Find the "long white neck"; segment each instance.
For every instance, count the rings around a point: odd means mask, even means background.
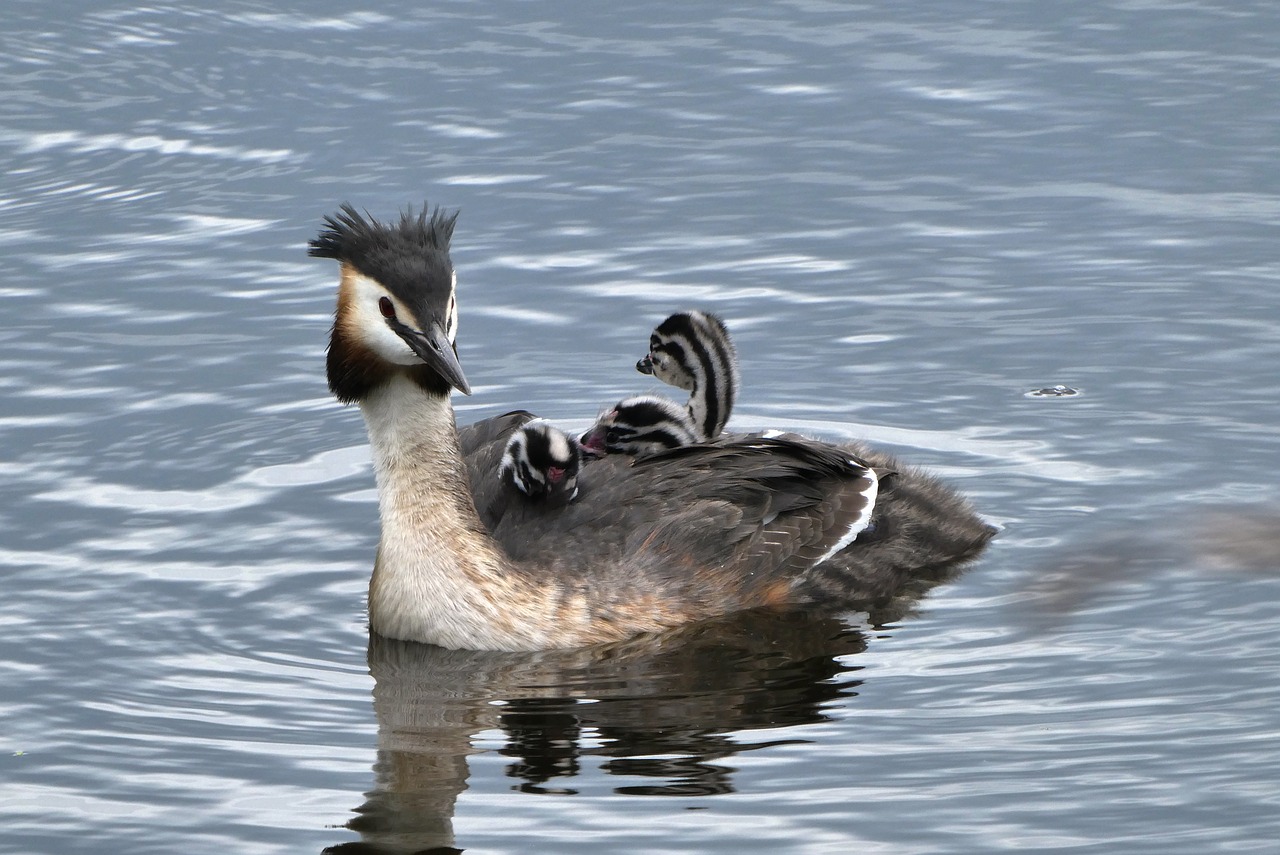
[[[430,393],[405,377],[396,376],[370,393],[361,403],[374,458],[382,532],[369,592],[370,625],[379,635],[452,647],[521,649],[544,645],[545,629],[522,619],[511,604],[538,600],[526,574],[521,573],[483,530],[474,506],[448,397]]]

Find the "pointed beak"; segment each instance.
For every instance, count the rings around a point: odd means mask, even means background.
[[[471,389],[465,378],[458,360],[455,347],[449,340],[442,326],[435,321],[424,331],[416,330],[394,319],[389,319],[388,324],[425,363],[439,374],[450,386],[466,395],[471,395]]]
[[[642,374],[651,375],[653,374],[653,369],[651,355],[647,354],[636,362],[636,370]]]

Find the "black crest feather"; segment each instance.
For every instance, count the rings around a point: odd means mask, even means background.
[[[398,224],[382,224],[366,211],[363,215],[348,203],[342,204],[338,213],[324,217],[324,230],[309,243],[308,254],[313,257],[331,258],[350,263],[363,270],[369,269],[394,249],[416,248],[447,253],[459,212],[446,213],[438,206],[433,212],[426,202],[416,216],[411,208],[402,213]]]

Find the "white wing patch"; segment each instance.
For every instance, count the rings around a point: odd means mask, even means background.
[[[870,522],[873,513],[878,492],[878,477],[874,471],[866,468],[862,477],[870,482],[867,488],[862,491],[867,500],[866,504],[861,514],[853,520],[849,528],[841,538],[820,558],[815,562],[814,566],[820,565],[830,559],[852,543],[862,531],[866,529]],[[853,461],[849,461],[854,465],[862,466]]]
[[[458,310],[456,294],[457,275],[456,270],[452,272],[448,314],[446,321],[446,334],[451,344],[456,344],[456,338],[458,327]]]

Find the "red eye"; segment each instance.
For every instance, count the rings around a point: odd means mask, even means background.
[[[384,318],[392,319],[396,316],[394,307],[390,299],[386,297],[381,297],[379,300],[379,309]]]

